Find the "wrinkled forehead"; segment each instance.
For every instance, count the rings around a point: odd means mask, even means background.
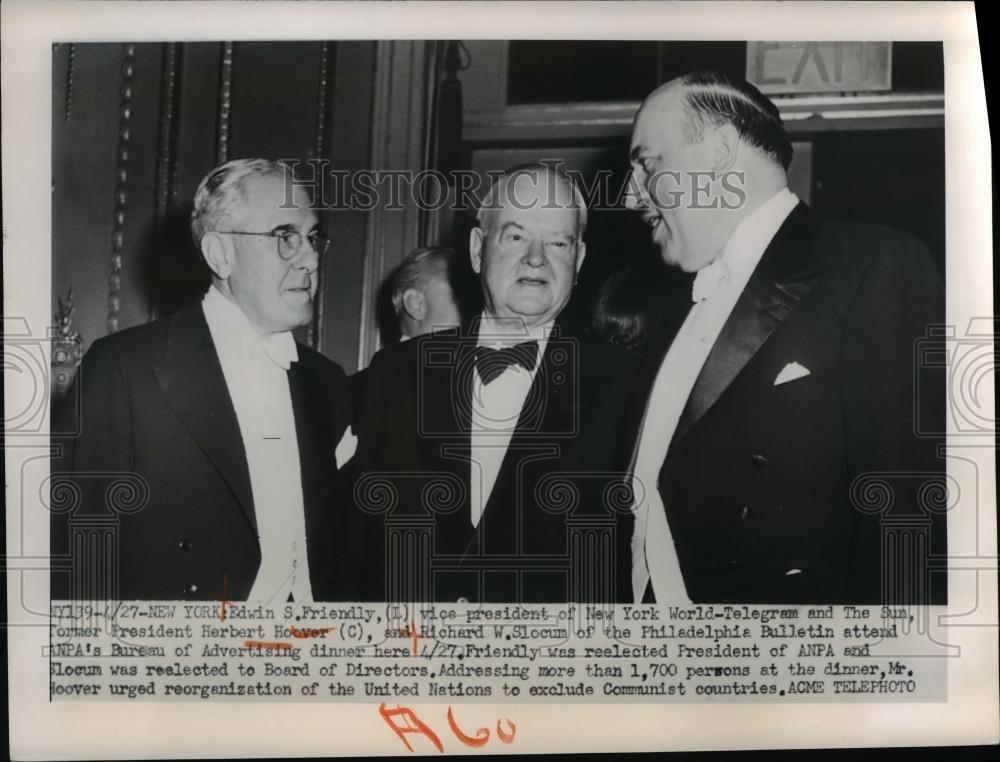
[[[572,235],[577,233],[579,213],[575,195],[567,183],[545,174],[524,174],[508,182],[496,200],[498,205],[495,219],[497,227],[512,223],[526,227],[536,227],[555,230]]]
[[[270,230],[282,226],[289,225],[299,229],[309,229],[317,223],[317,217],[311,206],[311,202],[308,192],[302,187],[293,183],[290,176],[266,175],[259,175],[245,179],[243,187],[243,195],[242,212],[263,230]]]

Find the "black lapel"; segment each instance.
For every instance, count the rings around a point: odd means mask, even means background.
[[[334,420],[334,411],[323,382],[311,366],[310,358],[300,350],[300,359],[292,363],[288,371],[289,386],[295,423],[299,456],[307,541],[311,566],[315,565],[315,560],[325,549],[328,553],[333,539],[339,536],[339,524],[345,512],[345,506],[333,504],[336,497],[330,487],[334,482],[336,469],[335,450],[339,437],[346,428],[346,422]],[[314,582],[321,578],[314,573]]]
[[[714,345],[696,381],[680,419],[671,444],[671,448],[691,429],[727,388],[778,326],[810,291],[819,279],[819,275],[809,270],[809,260],[813,244],[822,224],[822,218],[803,203],[799,203],[788,216],[766,249]]]
[[[437,514],[435,520],[447,547],[437,550],[452,554],[462,553],[472,535],[470,514],[471,424],[474,360],[477,334],[464,331],[440,333],[412,339],[417,343],[413,367],[413,387],[417,392],[414,396],[417,406],[415,424],[418,428],[418,438],[422,445],[420,455],[426,477],[431,480],[435,474],[441,474],[461,485],[461,500],[455,509]]]
[[[154,375],[179,419],[231,489],[250,527],[257,536],[251,485],[244,447],[236,416],[222,370],[200,302],[183,309],[170,318],[165,358],[154,366]]]

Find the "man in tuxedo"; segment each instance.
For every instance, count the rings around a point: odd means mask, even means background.
[[[495,181],[470,236],[471,265],[480,278],[485,306],[481,315],[460,329],[433,333],[381,351],[371,361],[358,436],[355,500],[366,537],[361,597],[376,600],[473,602],[612,601],[627,596],[627,535],[619,525],[628,518],[628,503],[621,504],[622,464],[615,469],[612,430],[618,422],[632,374],[632,360],[624,350],[570,335],[560,321],[585,255],[586,207],[572,179],[549,166],[514,167]]]
[[[799,201],[788,189],[786,171],[793,153],[776,107],[753,86],[714,72],[699,72],[671,81],[650,94],[636,116],[632,138],[629,207],[640,210],[664,261],[694,275],[692,294],[653,337],[625,419],[625,442],[631,458],[636,494],[632,549],[632,592],[635,601],[860,604],[945,602],[944,463],[937,450],[943,441],[920,431],[943,431],[944,378],[917,378],[916,343],[945,318],[942,282],[923,246],[908,236],[883,228],[828,220]]]
[[[337,598],[333,570],[338,550],[335,450],[349,422],[350,408],[345,373],[322,355],[295,342],[290,331],[312,320],[318,262],[329,244],[306,195],[283,164],[260,159],[231,161],[211,171],[197,188],[191,222],[193,237],[211,274],[211,286],[203,299],[165,318],[99,339],[89,350],[78,372],[79,402],[64,410],[62,429],[77,428],[77,434],[63,442],[53,463],[52,598],[219,599],[282,603]]]

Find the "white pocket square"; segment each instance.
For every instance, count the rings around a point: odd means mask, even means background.
[[[804,377],[811,375],[810,370],[795,361],[785,366],[774,380],[773,385],[776,386],[782,384]]]
[[[342,467],[352,458],[356,450],[358,441],[356,436],[354,436],[352,428],[350,426],[345,432],[335,450],[335,462],[338,469]]]

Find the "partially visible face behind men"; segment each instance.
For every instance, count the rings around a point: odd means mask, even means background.
[[[495,317],[521,319],[527,327],[544,325],[556,317],[569,300],[577,274],[585,256],[585,245],[579,238],[578,212],[570,189],[547,173],[522,173],[510,181],[497,209],[492,212],[488,231],[474,227],[470,237],[470,251],[473,270],[479,274],[483,288],[486,314]]]
[[[298,254],[285,261],[278,254],[278,240],[272,237],[243,235],[229,237],[235,250],[228,284],[235,301],[256,329],[262,334],[282,332],[308,324],[312,317],[317,284],[318,255],[305,237],[318,227],[317,217],[311,209],[308,194],[299,186],[294,187],[293,204],[287,208],[281,208],[285,200],[285,180],[278,176],[257,176],[248,177],[244,182],[244,200],[223,224],[229,230],[249,232],[264,232],[294,230],[302,234],[303,242]]]
[[[690,272],[695,271],[707,263],[706,259],[711,254],[716,217],[705,209],[694,208],[692,188],[694,173],[711,172],[714,167],[710,142],[703,139],[690,143],[686,142],[685,131],[688,119],[683,106],[683,87],[675,81],[663,86],[648,97],[637,115],[633,128],[630,154],[632,169],[627,206],[642,212],[643,219],[651,228],[652,241],[659,247],[664,262]]]
[[[462,322],[460,312],[449,280],[447,268],[439,265],[425,280],[420,287],[426,307],[426,311],[420,326],[421,333],[428,333],[434,330],[459,326]]]

